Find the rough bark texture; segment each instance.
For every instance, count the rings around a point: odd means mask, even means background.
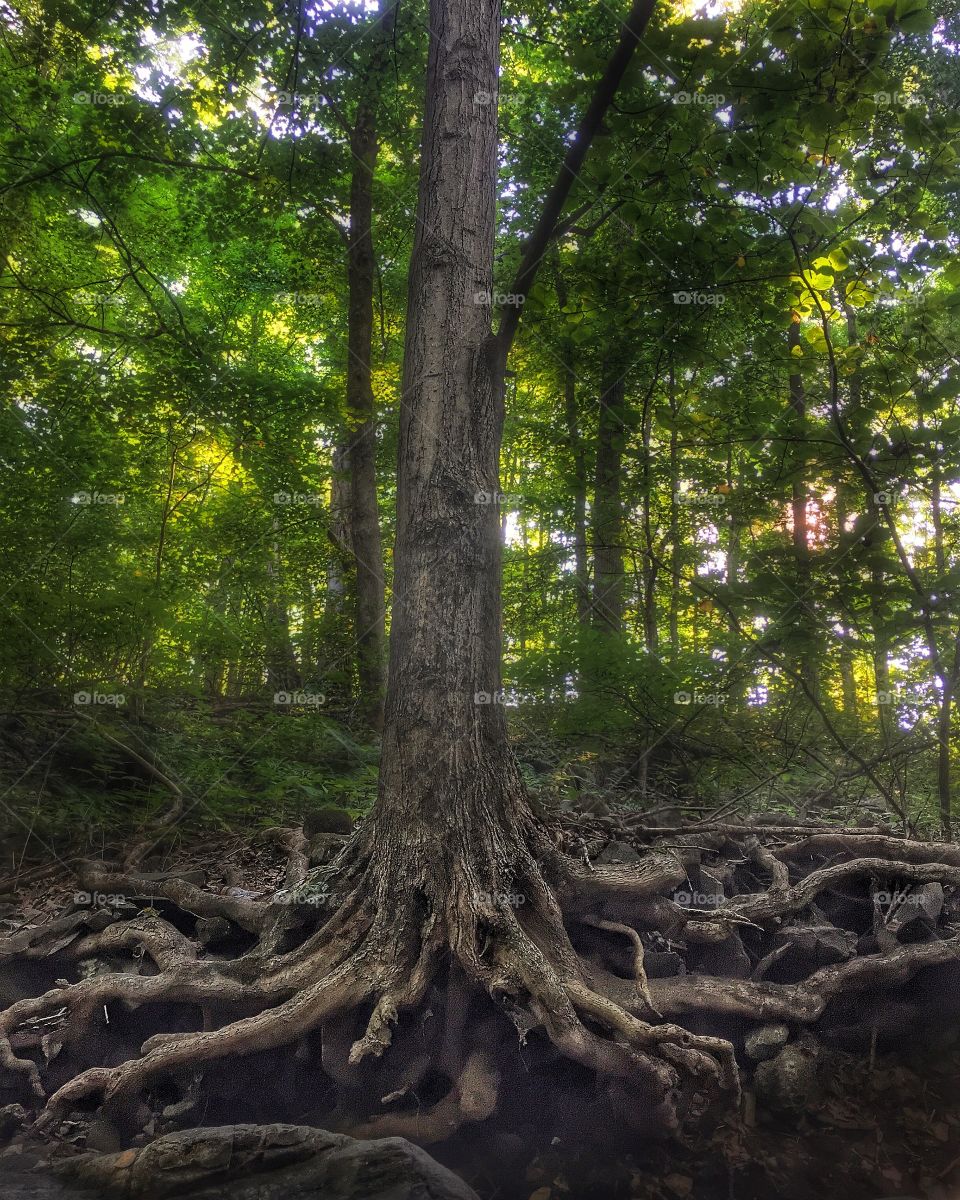
[[[508,748],[501,697],[500,546],[497,494],[503,403],[493,351],[489,297],[493,289],[499,38],[499,3],[436,1],[431,5],[431,40],[417,221],[410,276],[399,444],[396,564],[388,688],[379,795],[371,824],[382,867],[377,885],[388,905],[410,890],[409,879],[421,879],[438,911],[463,901],[466,894],[495,891],[494,880],[473,877],[477,863],[485,861],[510,875],[526,807]]]

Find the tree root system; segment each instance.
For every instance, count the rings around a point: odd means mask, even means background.
[[[142,1144],[159,1134],[200,1125],[288,1121],[371,1138],[401,1136],[431,1148],[465,1144],[487,1129],[505,1165],[520,1152],[604,1138],[616,1129],[645,1144],[684,1144],[807,1114],[823,1099],[823,1055],[846,1054],[869,1064],[923,1031],[956,1030],[960,1008],[960,850],[954,845],[905,840],[886,831],[763,824],[667,829],[603,818],[521,826],[510,845],[484,845],[479,861],[455,853],[436,865],[439,883],[425,885],[426,863],[413,863],[403,874],[373,826],[308,842],[301,830],[274,830],[263,840],[275,855],[275,886],[259,892],[231,885],[216,872],[149,871],[150,860],[83,863],[77,892],[51,920],[13,930],[0,941],[0,982],[7,993],[0,1019],[0,1101],[36,1136],[65,1138],[82,1126],[82,1141],[102,1151]]]

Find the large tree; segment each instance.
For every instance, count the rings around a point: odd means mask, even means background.
[[[509,747],[501,688],[499,464],[506,371],[521,309],[561,223],[563,210],[649,19],[653,0],[635,2],[526,243],[496,332],[493,327],[500,15],[498,0],[433,0],[415,239],[410,271],[402,387],[394,605],[379,794],[371,815],[328,866],[310,875],[303,831],[287,831],[287,888],[264,903],[235,890],[212,894],[178,877],[148,881],[163,902],[199,919],[220,918],[252,940],[235,958],[197,960],[189,936],[151,906],[131,920],[89,922],[84,911],[12,940],[7,951],[41,957],[64,934],[84,926],[80,952],[87,958],[143,948],[158,971],[99,975],[16,1003],[0,1015],[0,1065],[45,1105],[49,1124],[83,1103],[102,1098],[120,1125],[143,1123],[139,1094],[152,1083],[224,1057],[278,1049],[324,1029],[318,1053],[327,1076],[350,1097],[352,1071],[399,1041],[374,1094],[388,1099],[416,1091],[430,1071],[416,1034],[437,1005],[445,1026],[428,1109],[378,1118],[367,1127],[429,1139],[490,1114],[498,1100],[498,1045],[509,1017],[519,1031],[598,1076],[635,1125],[676,1132],[704,1098],[738,1095],[734,1041],[689,1030],[766,1019],[813,1023],[838,993],[908,980],[921,969],[951,962],[957,935],[900,943],[884,920],[874,921],[875,952],[817,971],[800,983],[733,978],[746,959],[740,930],[757,931],[758,970],[772,968],[783,951],[762,939],[825,893],[856,882],[872,905],[879,904],[863,882],[887,877],[911,884],[960,883],[957,848],[896,841],[880,831],[822,832],[774,852],[745,827],[714,821],[691,831],[653,829],[650,850],[633,866],[591,864],[587,846],[535,814]],[[11,1039],[26,1022],[66,1009],[69,1023],[43,1042],[46,1052],[73,1041],[109,1003],[150,1005],[169,1002],[202,1010],[202,1029],[155,1033],[136,1057],[88,1067],[62,1082],[48,1101],[42,1068]],[[691,954],[695,976],[646,982],[641,932],[662,930]],[[83,877],[90,889],[139,895],[147,883],[136,872],[154,841],[132,847],[120,872],[90,866]],[[678,897],[683,884],[712,890],[713,903]],[[473,1001],[484,1004],[490,1020],[470,1021]],[[610,943],[630,948],[625,964]]]

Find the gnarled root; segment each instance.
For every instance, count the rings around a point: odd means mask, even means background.
[[[160,1084],[220,1061],[293,1045],[363,1019],[338,1056],[331,1040],[319,1056],[332,1088],[338,1089],[357,1072],[379,1071],[390,1082],[392,1045],[399,1030],[409,1041],[397,1054],[400,1076],[376,1091],[381,1103],[359,1113],[355,1093],[337,1113],[342,1124],[365,1134],[402,1134],[424,1143],[444,1139],[464,1124],[488,1119],[499,1101],[502,1071],[490,1042],[514,1026],[522,1045],[530,1036],[617,1090],[642,1096],[650,1128],[679,1135],[686,1121],[718,1105],[735,1108],[741,1094],[735,1029],[773,1020],[812,1028],[845,993],[902,986],[924,969],[949,966],[960,954],[953,890],[960,882],[955,850],[873,834],[810,833],[788,845],[780,835],[673,837],[670,847],[653,847],[637,866],[596,866],[566,858],[533,823],[483,848],[478,862],[454,850],[431,867],[377,854],[374,837],[358,834],[329,869],[308,876],[302,832],[270,834],[286,850],[283,891],[260,899],[216,894],[176,878],[148,884],[135,874],[88,867],[85,883],[95,889],[160,896],[166,909],[123,919],[88,910],[66,913],[45,929],[19,931],[0,943],[0,958],[142,960],[140,974],[114,969],[15,1003],[0,1014],[0,1082],[30,1098],[40,1127],[51,1127],[77,1108],[100,1104],[127,1130],[143,1119],[143,1097]],[[156,1032],[142,1044],[140,1055],[112,1065],[95,1065],[61,1081],[48,1098],[46,1057],[78,1041],[99,1012],[120,1009],[164,1013],[172,1006],[191,1006],[203,1013],[203,1029]],[[801,940],[805,922],[827,920],[817,905],[831,896],[838,928],[852,948],[844,961],[812,963],[803,980],[776,976]],[[202,952],[188,932],[191,920],[213,918],[256,942],[235,957]],[[870,918],[880,887],[923,898],[922,912],[879,924]],[[749,959],[755,978],[705,974],[694,965],[711,946],[719,963],[727,945]],[[659,960],[693,956],[688,973],[647,978],[652,953]],[[698,887],[720,878],[729,893],[698,904]],[[437,1034],[414,1046],[409,1039],[440,1012]],[[471,1018],[485,996],[487,1018]]]

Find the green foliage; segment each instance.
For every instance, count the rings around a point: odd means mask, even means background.
[[[938,723],[954,683],[960,551],[957,205],[958,17],[934,0],[811,0],[791,7],[751,0],[704,11],[663,3],[592,149],[525,310],[513,358],[504,448],[506,696],[520,739],[549,740],[555,763],[604,755],[629,782],[715,796],[815,794],[850,771],[925,814],[933,796]],[[360,812],[375,790],[375,756],[352,718],[359,698],[335,451],[350,435],[344,404],[349,289],[345,235],[353,161],[348,134],[368,59],[369,6],[341,2],[312,9],[302,25],[262,3],[210,11],[184,1],[99,12],[37,0],[12,12],[3,46],[0,223],[1,543],[0,675],[12,705],[69,704],[79,690],[123,695],[122,722],[163,707],[155,744],[216,812],[250,816],[326,799]],[[498,288],[507,291],[565,143],[619,31],[604,5],[527,3],[505,10]],[[403,5],[379,102],[381,145],[375,173],[378,471],[384,544],[391,545],[406,270],[414,223],[424,4]],[[622,629],[604,629],[592,607],[598,512],[613,521],[622,562]],[[614,365],[626,382],[614,437],[616,493],[598,493],[599,398]],[[279,658],[296,664],[296,690],[325,697],[319,712],[277,712],[269,682]],[[790,522],[798,500],[807,504],[807,545],[799,550]],[[245,702],[219,725],[210,715],[221,701]],[[532,773],[563,791],[566,774]]]

